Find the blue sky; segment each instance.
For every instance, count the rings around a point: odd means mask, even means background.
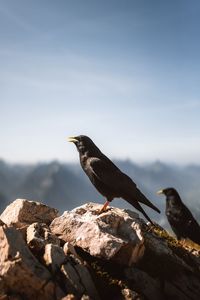
[[[179,164],[200,163],[200,41],[199,37],[200,25],[200,1],[172,0],[165,1],[121,0],[102,1],[92,0],[62,0],[56,1],[48,0],[0,0],[0,157],[12,162],[25,162],[48,161],[52,159],[58,159],[62,161],[77,161],[77,154],[73,146],[66,142],[66,136],[84,134],[88,135],[94,140],[104,153],[113,158],[129,158],[136,162],[149,162],[157,159],[167,162],[174,162]]]

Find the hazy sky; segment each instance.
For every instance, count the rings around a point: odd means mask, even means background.
[[[73,145],[66,142],[66,136],[81,134],[89,135],[108,156],[116,158],[129,158],[136,162],[146,162],[158,159],[169,162],[184,163],[200,163],[200,1],[170,0],[166,1],[156,0],[100,0],[58,0],[0,0],[0,157],[15,162],[32,162],[44,160],[58,159],[62,161],[77,161],[78,157]]]

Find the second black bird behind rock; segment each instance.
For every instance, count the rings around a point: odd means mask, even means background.
[[[194,242],[200,245],[200,227],[190,211],[182,201],[177,191],[173,188],[166,188],[157,192],[157,194],[164,194],[166,197],[166,215],[172,229],[176,235],[178,240],[188,238]]]
[[[96,188],[107,200],[101,210],[104,211],[109,203],[115,198],[123,198],[143,214],[149,222],[153,223],[143,209],[139,202],[144,204],[156,211],[160,213],[159,209],[152,204],[140,191],[130,177],[123,173],[110,159],[105,156],[93,142],[89,137],[82,135],[74,137],[70,137],[68,140],[69,142],[73,142],[76,146],[79,153],[81,166],[93,184]]]

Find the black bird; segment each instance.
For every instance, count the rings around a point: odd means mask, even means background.
[[[159,194],[164,194],[166,197],[166,210],[165,212],[170,225],[172,229],[176,235],[178,240],[188,238],[194,242],[198,244],[200,244],[200,227],[190,211],[185,205],[182,201],[177,191],[173,188],[167,188],[156,192]]]
[[[111,160],[107,158],[93,142],[89,137],[82,135],[74,137],[70,137],[68,140],[69,142],[73,142],[76,146],[79,153],[81,166],[93,184],[96,188],[107,200],[103,206],[100,212],[104,211],[111,201],[115,198],[121,197],[127,201],[143,214],[149,222],[153,223],[145,212],[142,207],[139,203],[140,202],[150,207],[156,211],[160,213],[159,209],[152,204],[140,191],[130,177],[123,173]]]

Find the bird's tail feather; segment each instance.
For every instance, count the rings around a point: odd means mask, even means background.
[[[126,198],[127,203],[128,202],[143,214],[146,219],[153,225],[154,224],[150,218],[148,216],[142,207],[138,202],[133,199]]]
[[[154,210],[159,213],[160,213],[160,210],[146,198],[144,194],[141,193],[139,189],[136,188],[136,190],[134,194],[134,199],[146,205]]]

